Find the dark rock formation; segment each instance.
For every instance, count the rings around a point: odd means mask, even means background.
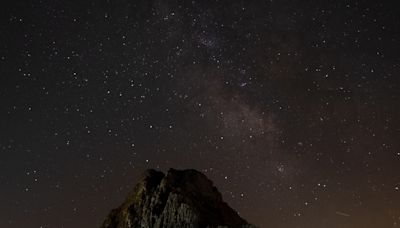
[[[195,170],[184,170],[182,171],[171,169],[166,174],[153,170],[149,170],[145,172],[142,179],[136,186],[134,190],[120,207],[111,211],[101,227],[102,228],[206,228],[220,228],[224,227],[241,228],[245,227],[248,228],[255,226],[250,225],[222,200],[222,196],[205,175]]]

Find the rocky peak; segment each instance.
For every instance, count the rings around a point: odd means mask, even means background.
[[[118,208],[111,211],[101,227],[104,228],[140,228],[146,227],[153,228],[170,228],[174,227],[197,228],[207,227],[211,228],[224,227],[255,227],[250,225],[222,200],[222,196],[210,180],[203,174],[195,170],[179,170],[171,169],[165,174],[155,170],[148,170],[143,174],[141,179],[122,205]]]

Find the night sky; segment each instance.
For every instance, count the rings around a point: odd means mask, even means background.
[[[98,227],[110,210],[121,203],[145,169],[192,168],[200,170],[213,180],[227,202],[249,221],[261,227],[289,228],[372,228],[400,227],[400,10],[395,1],[328,1],[274,0],[254,1],[168,0],[26,1],[3,2],[0,15],[0,227]]]

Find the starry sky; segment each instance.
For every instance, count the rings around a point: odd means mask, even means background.
[[[249,221],[261,227],[350,228],[400,227],[400,11],[394,1],[328,0],[324,1],[276,0],[231,1],[217,0],[102,0],[94,1],[27,0],[3,3],[0,16],[0,227],[97,227],[111,209],[119,205],[145,169],[192,168],[200,170],[213,180],[227,202]]]

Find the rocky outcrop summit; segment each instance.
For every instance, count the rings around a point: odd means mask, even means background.
[[[222,200],[222,196],[205,175],[195,170],[177,170],[171,169],[165,174],[155,170],[149,170],[145,172],[142,178],[131,193],[119,208],[112,210],[100,228],[206,228],[221,228],[225,227],[234,228],[254,228],[254,226],[250,225]]]

